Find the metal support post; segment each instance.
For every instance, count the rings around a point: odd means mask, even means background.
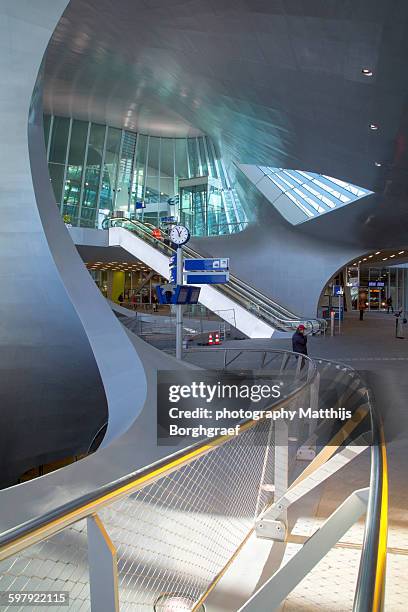
[[[285,421],[277,420],[274,427],[275,431],[275,455],[274,478],[274,501],[278,500],[284,497],[288,489],[288,472],[289,468],[288,449],[288,426]],[[270,518],[266,515],[260,520],[256,522],[256,533],[258,537],[267,538],[279,541],[284,541],[286,536],[287,508],[282,505],[282,509],[278,516]]]
[[[263,612],[277,609],[279,605],[293,590],[301,581],[333,547],[340,539],[359,519],[367,510],[369,488],[353,492],[291,559],[260,587],[248,601],[237,612]]]
[[[176,357],[178,360],[182,360],[183,326],[183,307],[180,303],[175,306],[176,310]],[[182,247],[178,247],[177,252],[177,274],[176,278],[178,286],[183,284],[183,251]]]
[[[343,302],[343,296],[341,295],[339,295],[339,302],[338,307],[339,313],[338,326],[338,330],[339,336],[341,333],[341,317]]]
[[[90,587],[91,607],[92,612],[119,612],[118,580],[117,559],[117,555],[116,550],[109,537],[100,518],[95,514],[87,519],[88,554]]]
[[[286,421],[278,419],[275,423],[275,474],[274,478],[275,488],[275,500],[284,496],[288,489],[288,471],[289,467],[288,452],[288,426]]]
[[[297,460],[312,461],[316,455],[316,436],[313,435],[317,426],[317,419],[310,418],[309,423],[308,439],[297,451],[296,456]],[[310,386],[310,407],[312,411],[318,410],[319,404],[320,373],[318,372],[315,379]]]

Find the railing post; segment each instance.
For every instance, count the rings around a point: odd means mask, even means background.
[[[87,528],[89,572],[91,607],[92,612],[119,612],[118,578],[117,561],[117,552],[107,533],[103,524],[98,515],[95,514],[87,518]]]
[[[275,453],[274,482],[275,486],[274,497],[275,501],[284,496],[288,489],[288,472],[289,468],[288,451],[288,426],[285,420],[278,419],[275,423]],[[286,511],[284,517],[286,521]]]
[[[274,438],[275,446],[274,451],[275,455],[274,474],[274,504],[283,498],[287,492],[288,488],[288,471],[289,467],[288,454],[288,424],[283,420],[277,420],[274,424]],[[255,526],[257,537],[266,538],[282,542],[285,540],[287,527],[287,507],[278,503],[277,508],[277,515],[270,519],[266,515],[257,521]]]
[[[301,355],[298,355],[297,358],[297,363],[295,375],[295,379],[297,379],[299,376],[300,372],[304,359],[305,358]]]

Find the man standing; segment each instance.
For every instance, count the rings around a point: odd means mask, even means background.
[[[292,337],[292,348],[293,352],[299,353],[307,356],[307,337],[305,334],[305,326],[301,323],[297,328],[295,332]]]
[[[391,308],[392,313],[394,313],[394,311],[392,298],[390,295],[387,300],[387,314],[389,314]]]

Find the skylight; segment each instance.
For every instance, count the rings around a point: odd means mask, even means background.
[[[342,206],[350,204],[361,198],[371,194],[372,192],[347,182],[325,175],[297,170],[260,166],[258,168],[290,201],[296,208],[291,216],[286,197],[284,203],[279,201],[280,197],[273,200],[274,205],[282,212],[286,218],[293,223],[300,223],[331,211]]]

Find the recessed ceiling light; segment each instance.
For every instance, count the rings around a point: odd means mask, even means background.
[[[372,258],[373,256],[374,255],[369,255],[369,258]]]
[[[386,257],[381,260],[385,261],[389,258]]]
[[[358,263],[361,263],[361,260],[359,260]]]
[[[363,75],[369,77],[369,76],[373,76],[373,73],[371,69],[369,68],[363,68],[361,72],[362,72]]]
[[[376,168],[377,167],[381,167],[382,165],[382,163],[377,161],[375,163]]]
[[[377,131],[379,129],[379,125],[374,123],[370,123],[369,126],[370,130],[375,131]]]
[[[367,258],[363,258],[363,261],[367,261]]]
[[[394,258],[395,256],[395,254],[393,254],[389,256],[391,257],[389,258]]]
[[[377,255],[378,255],[382,252],[380,251],[379,251],[374,254]]]
[[[402,254],[406,251],[401,251],[397,253],[400,255]]]

